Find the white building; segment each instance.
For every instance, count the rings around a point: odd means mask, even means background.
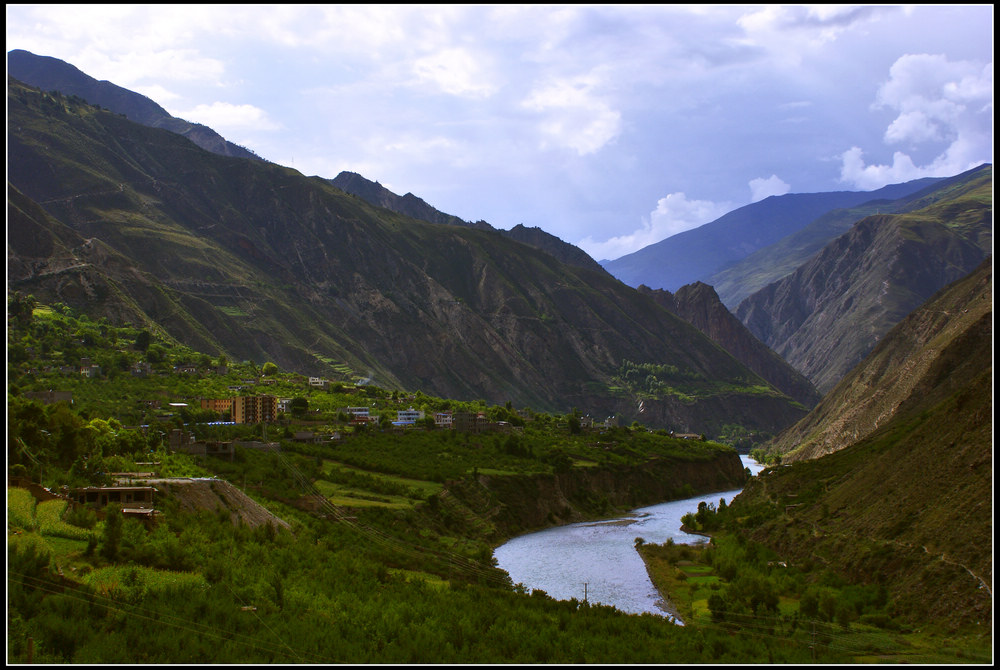
[[[424,412],[421,410],[414,410],[412,407],[407,410],[401,410],[397,411],[397,422],[402,423],[415,423],[416,421],[424,418]]]

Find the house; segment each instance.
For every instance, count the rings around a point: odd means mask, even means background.
[[[424,418],[424,412],[421,410],[414,410],[411,406],[409,409],[397,411],[397,423],[413,423]]]
[[[453,416],[451,411],[447,411],[445,412],[441,412],[435,413],[434,418],[435,426],[441,428],[448,429],[452,429],[453,425]]]
[[[168,444],[170,449],[174,451],[185,448],[185,447],[194,443],[194,434],[190,432],[179,429],[174,429],[170,431],[168,438]]]
[[[478,433],[487,431],[491,428],[489,420],[483,412],[474,413],[470,412],[455,412],[453,415],[453,425],[455,430],[462,432],[469,432]]]
[[[155,488],[150,486],[112,486],[108,487],[86,487],[74,489],[71,494],[72,499],[77,503],[100,508],[112,503],[119,504],[125,509],[151,509],[154,501]]]
[[[330,385],[330,381],[322,378],[316,377],[310,377],[308,382],[309,386],[320,388],[327,390]]]

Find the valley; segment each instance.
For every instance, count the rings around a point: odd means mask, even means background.
[[[412,193],[401,196],[355,172],[316,178],[262,159],[207,128],[172,117],[145,96],[91,78],[63,61],[12,51],[8,63],[30,82],[8,76],[7,334],[8,664],[493,663],[974,663],[992,662],[992,166],[861,192],[773,196],[614,262],[601,262],[536,226],[501,230],[440,212]],[[615,517],[640,506],[743,489],[729,504],[706,504],[682,518],[683,528],[710,538],[696,547],[657,537],[636,537],[633,548],[661,595],[676,605],[686,625],[525,587],[497,566],[495,547],[531,531]],[[767,467],[752,479],[740,459],[748,453]]]

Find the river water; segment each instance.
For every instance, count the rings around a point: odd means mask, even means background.
[[[509,574],[514,584],[522,584],[530,591],[538,589],[557,599],[564,600],[576,599],[613,606],[622,611],[635,614],[650,613],[671,618],[680,623],[650,581],[644,564],[635,547],[635,538],[642,537],[646,542],[660,544],[672,537],[675,543],[698,544],[707,541],[705,537],[680,531],[682,515],[697,511],[698,502],[705,501],[718,507],[721,498],[728,504],[742,489],[735,489],[639,508],[620,518],[559,526],[513,538],[493,552],[499,567]],[[740,455],[745,466],[756,476],[762,467],[748,456]]]

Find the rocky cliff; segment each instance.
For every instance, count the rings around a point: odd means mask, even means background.
[[[921,209],[901,214],[870,216],[862,219],[792,274],[745,299],[736,310],[736,316],[759,338],[811,381],[821,393],[827,393],[876,346],[880,339],[898,322],[944,286],[971,273],[992,250],[992,168],[972,172],[963,187],[953,185],[949,196]]]

